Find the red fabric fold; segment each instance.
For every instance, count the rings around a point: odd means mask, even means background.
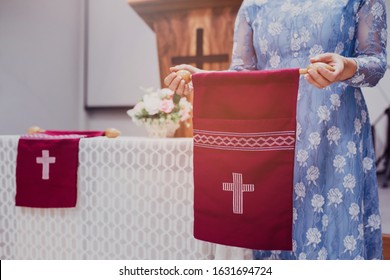
[[[16,191],[15,202],[16,206],[44,208],[54,208],[75,207],[77,200],[77,179],[78,157],[78,147],[80,138],[100,136],[104,135],[104,131],[61,131],[49,130],[42,133],[36,133],[29,135],[23,136],[19,139],[16,170]]]
[[[296,107],[299,76],[299,69],[283,69],[285,70],[240,72],[215,72],[194,74],[192,78],[194,86],[194,110],[193,114],[194,146],[194,237],[201,240],[227,245],[262,250],[292,250],[292,222],[293,172],[296,129]]]

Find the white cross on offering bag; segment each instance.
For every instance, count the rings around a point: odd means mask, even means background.
[[[232,191],[233,193],[233,213],[236,214],[243,214],[243,193],[246,192],[254,192],[254,184],[243,184],[242,174],[240,173],[232,173],[233,179],[233,183],[223,183],[223,190],[226,191]]]
[[[49,178],[50,164],[54,164],[56,160],[56,158],[54,157],[50,157],[49,155],[49,151],[47,150],[42,150],[42,157],[37,157],[36,159],[36,163],[38,164],[42,164],[42,180],[49,180]]]

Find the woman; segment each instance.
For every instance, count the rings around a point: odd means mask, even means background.
[[[379,212],[375,159],[367,108],[360,87],[376,85],[386,72],[386,8],[383,0],[325,0],[321,1],[299,0],[244,0],[238,13],[235,28],[231,70],[255,70],[285,68],[304,68],[311,63],[322,62],[331,65],[334,71],[321,67],[309,70],[300,80],[297,108],[297,127],[296,158],[294,170],[293,251],[254,251],[254,257],[260,259],[382,259],[381,223]],[[187,85],[174,71],[185,68],[193,73],[203,71],[188,65],[172,67],[172,73],[166,77],[165,82],[170,88],[181,94],[188,94],[193,90],[191,84]]]

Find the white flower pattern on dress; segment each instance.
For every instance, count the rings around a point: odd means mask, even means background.
[[[336,172],[343,173],[344,173],[344,166],[346,165],[346,161],[344,157],[340,155],[336,155],[335,159],[333,161],[333,166],[335,167],[336,171]]]
[[[325,202],[324,196],[317,194],[315,194],[312,199],[311,201],[312,207],[313,205],[314,212],[323,213],[322,205],[323,206]]]
[[[307,171],[306,179],[308,180],[309,184],[312,183],[315,185],[317,185],[316,181],[319,177],[320,173],[318,168],[314,166],[310,166],[310,167]]]
[[[334,110],[338,110],[338,109],[341,105],[341,103],[339,95],[335,94],[332,94],[330,97],[331,105],[332,103],[331,109]]]
[[[349,158],[353,158],[357,153],[357,150],[356,145],[353,141],[349,141],[347,145],[348,152],[347,155]]]
[[[231,70],[258,70],[304,68],[310,64],[310,58],[319,54],[334,52],[346,57],[351,57],[358,63],[358,68],[354,76],[347,80],[334,83],[323,89],[319,89],[309,84],[302,75],[299,79],[296,117],[297,121],[293,192],[293,252],[283,251],[277,254],[267,251],[254,251],[255,258],[264,259],[270,258],[291,259],[378,259],[382,258],[381,231],[373,145],[369,118],[361,87],[366,86],[375,86],[383,75],[387,67],[386,60],[386,12],[384,0],[325,0],[321,1],[305,0],[244,0],[237,17],[232,57]]]
[[[343,194],[342,194],[338,188],[333,188],[331,189],[330,189],[327,195],[327,197],[329,201],[328,205],[333,205],[337,208],[338,205],[342,203]]]
[[[349,208],[349,213],[351,216],[351,220],[358,221],[358,216],[360,212],[360,208],[358,204],[354,203],[352,203]]]
[[[350,235],[344,238],[344,243],[345,251],[343,252],[349,252],[350,256],[354,250],[356,250],[357,241],[355,240],[354,236]]]
[[[306,237],[308,241],[307,244],[308,246],[311,245],[314,247],[316,247],[321,241],[321,236],[322,236],[320,231],[316,228],[309,228],[307,232],[306,233]]]
[[[330,119],[330,113],[329,109],[325,106],[320,106],[317,112],[317,114],[320,120],[319,119],[319,123],[323,122],[327,123]]]
[[[296,184],[294,189],[295,191],[296,196],[296,200],[299,199],[302,201],[303,201],[303,199],[306,195],[306,189],[305,185],[301,182]]]
[[[330,144],[334,144],[338,145],[338,144],[339,139],[340,141],[341,135],[340,129],[335,126],[332,126],[327,132],[327,137]]]
[[[299,162],[299,166],[307,166],[307,160],[309,157],[309,155],[307,151],[305,150],[299,150],[297,154],[297,161]]]
[[[313,150],[316,150],[318,147],[321,141],[321,138],[319,133],[317,132],[313,132],[309,135],[308,139],[310,143],[309,148]]]
[[[346,190],[346,192],[351,191],[351,193],[354,193],[354,189],[356,185],[356,181],[355,176],[354,176],[350,173],[344,177],[343,181],[343,185]]]
[[[369,227],[371,231],[377,230],[380,229],[381,224],[381,220],[379,215],[370,215],[368,219],[368,223],[367,227]]]
[[[373,162],[374,163],[372,159],[367,157],[366,156],[363,160],[363,169],[365,173],[366,173],[371,170],[372,170],[373,166]]]

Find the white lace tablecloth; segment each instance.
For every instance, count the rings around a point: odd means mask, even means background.
[[[185,259],[251,259],[251,251],[242,249],[215,245],[194,239],[193,234],[193,184],[192,139],[188,138],[154,139],[133,137],[120,137],[116,139],[108,139],[103,137],[84,139],[80,140],[78,179],[78,200],[75,208],[61,209],[40,209],[15,207],[15,174],[18,136],[0,136],[0,259]]]

